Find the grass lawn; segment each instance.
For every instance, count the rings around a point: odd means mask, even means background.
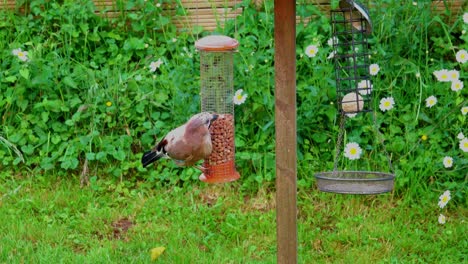
[[[12,176],[2,173],[0,188],[0,263],[150,263],[150,249],[161,246],[167,248],[156,262],[163,263],[276,263],[275,195],[265,188],[254,194],[240,193],[238,183],[223,185],[207,185],[203,183],[195,183],[182,187],[157,185],[153,186],[146,182],[133,183],[96,180],[88,187],[80,189],[78,180],[39,176],[33,177]],[[429,199],[412,199],[388,194],[377,196],[354,196],[323,193],[314,188],[298,190],[298,224],[299,244],[298,253],[299,263],[465,263],[468,245],[466,220],[467,210],[461,205],[458,209],[451,203],[444,211],[448,221],[445,225],[440,225],[437,220],[440,210],[437,206],[437,200],[423,203]]]

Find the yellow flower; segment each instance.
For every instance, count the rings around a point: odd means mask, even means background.
[[[110,107],[112,106],[112,102],[108,101],[107,103],[106,101],[106,106],[109,107]]]
[[[421,138],[421,140],[426,141],[428,139],[427,135],[422,135]]]

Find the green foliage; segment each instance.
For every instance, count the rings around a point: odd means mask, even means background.
[[[103,175],[174,183],[196,180],[199,172],[192,169],[179,169],[164,161],[149,170],[140,167],[141,153],[172,128],[186,121],[188,116],[199,111],[199,59],[194,47],[194,40],[211,32],[177,30],[171,20],[171,14],[163,12],[161,6],[172,1],[153,2],[140,0],[117,2],[116,7],[122,13],[114,18],[99,17],[91,1],[55,1],[33,0],[24,5],[26,13],[17,14],[22,10],[0,12],[1,43],[0,104],[1,127],[0,156],[2,166],[14,170],[29,170],[41,175],[46,172],[62,176],[79,173],[87,158],[92,178]],[[416,194],[433,184],[436,189],[453,189],[461,197],[466,184],[467,155],[459,147],[458,133],[463,132],[467,137],[466,118],[459,110],[467,105],[466,88],[459,92],[450,91],[450,84],[436,81],[433,72],[444,68],[458,70],[462,81],[466,80],[466,64],[456,63],[455,54],[459,49],[467,49],[467,26],[459,15],[450,24],[431,10],[428,3],[403,3],[389,0],[376,2],[369,8],[374,27],[371,38],[372,62],[380,65],[381,70],[373,80],[377,122],[396,171],[398,191],[409,190]],[[263,6],[257,7],[250,1],[238,1],[243,13],[234,21],[226,21],[226,27],[216,30],[241,41],[235,61],[235,89],[243,89],[248,95],[247,101],[236,109],[236,162],[242,177],[242,188],[255,189],[262,184],[272,184],[275,177],[273,1],[265,1]],[[297,121],[299,185],[312,186],[314,172],[332,170],[336,151],[339,118],[337,110],[333,62],[327,58],[331,51],[326,41],[331,37],[330,18],[315,6],[304,1],[298,5],[297,13],[301,22],[297,26]],[[389,170],[380,142],[376,138],[371,118],[359,116],[347,123],[345,140],[358,142],[365,152],[360,161],[341,161],[340,167],[385,171]],[[390,96],[395,99],[395,109],[382,113],[378,107],[379,99]],[[309,44],[319,45],[318,55],[312,58],[305,56],[304,51]],[[436,106],[427,109],[424,99],[434,94],[439,100]],[[28,52],[29,61],[23,61],[11,52],[19,48]],[[444,168],[442,161],[444,156],[454,157],[453,168]],[[160,60],[164,63],[154,72],[150,72],[150,63]],[[182,16],[187,11],[175,4],[175,13]],[[423,134],[429,140],[421,140]]]

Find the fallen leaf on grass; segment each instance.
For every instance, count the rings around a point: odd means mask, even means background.
[[[165,251],[165,247],[158,247],[151,249],[151,260],[154,261]]]

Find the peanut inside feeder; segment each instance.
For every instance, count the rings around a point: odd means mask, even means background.
[[[239,43],[234,39],[224,36],[215,35],[202,38],[195,43],[196,48],[200,51],[200,79],[201,89],[200,94],[202,111],[218,113],[219,117],[210,125],[210,131],[212,143],[212,153],[205,161],[203,165],[205,172],[199,178],[203,181],[211,183],[219,183],[237,180],[240,176],[235,167],[234,125],[233,84],[233,54]]]

